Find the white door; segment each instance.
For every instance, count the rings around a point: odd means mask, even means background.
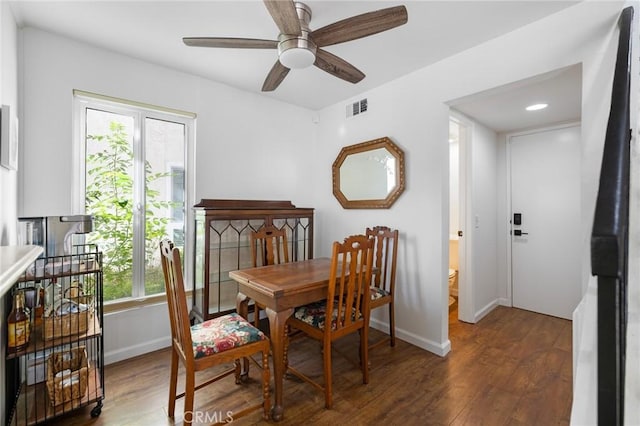
[[[580,131],[579,125],[538,131],[534,133],[511,136],[509,140],[511,187],[511,247],[512,303],[516,307],[571,320],[573,311],[579,302],[581,291],[580,281],[581,271],[580,265],[581,253],[580,226],[581,218],[580,201]]]

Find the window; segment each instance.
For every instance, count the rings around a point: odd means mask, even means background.
[[[187,185],[190,174],[187,159],[193,145],[193,116],[171,113],[159,109],[103,97],[96,98],[75,92],[77,131],[76,143],[78,162],[75,210],[94,216],[94,231],[87,235],[88,242],[96,244],[103,253],[104,287],[104,300],[109,301],[150,296],[164,292],[164,281],[160,261],[158,243],[164,237],[170,237],[184,252],[185,230],[185,204],[193,202],[188,197]]]

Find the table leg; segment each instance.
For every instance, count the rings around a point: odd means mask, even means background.
[[[241,316],[246,319],[248,319],[248,307],[249,297],[238,291],[236,299],[236,312]],[[241,375],[241,379],[246,381],[248,377],[249,371],[249,360],[245,357],[243,360],[242,370]]]
[[[267,307],[266,312],[269,320],[273,359],[275,394],[275,403],[272,409],[272,420],[277,421],[282,420],[284,411],[283,404],[283,381],[285,373],[284,357],[285,331],[287,319],[294,313],[292,308],[276,312]]]

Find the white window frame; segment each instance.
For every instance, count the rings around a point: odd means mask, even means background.
[[[85,214],[85,201],[84,192],[86,187],[85,140],[86,129],[85,112],[87,108],[102,110],[133,117],[139,124],[133,136],[134,149],[138,159],[143,153],[144,146],[141,142],[146,118],[164,120],[183,124],[185,128],[185,180],[184,251],[183,258],[185,283],[191,282],[193,257],[193,243],[195,236],[193,205],[195,198],[195,148],[196,114],[92,93],[78,90],[73,91],[73,110],[72,177],[72,214]],[[144,296],[144,268],[136,268],[132,287],[132,294],[130,298],[117,299],[105,303],[116,303],[131,299],[139,299],[152,298],[157,295]],[[136,199],[144,200],[144,181],[138,180],[134,192]],[[144,262],[145,255],[143,245],[134,252],[134,263]],[[140,239],[145,231],[136,224],[140,222],[134,219],[134,235]],[[134,218],[144,211],[144,205],[137,204],[134,209]],[[134,164],[134,173],[138,175],[143,164]]]

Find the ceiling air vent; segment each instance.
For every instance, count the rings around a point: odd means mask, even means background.
[[[346,106],[346,117],[348,118],[364,113],[368,110],[368,101],[366,98],[359,101],[353,103]]]

